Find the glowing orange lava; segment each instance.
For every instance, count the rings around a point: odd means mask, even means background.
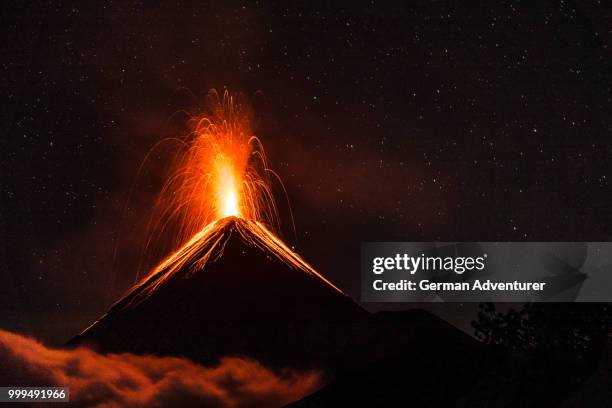
[[[241,213],[240,209],[239,198],[241,196],[240,183],[236,182],[240,174],[235,174],[231,161],[219,156],[215,168],[215,179],[214,183],[216,191],[216,199],[217,206],[216,210],[217,218],[221,218],[231,216],[239,217]]]
[[[148,253],[153,240],[166,235],[175,238],[171,244],[174,249],[183,244],[209,224],[224,217],[233,216],[267,225],[274,230],[278,230],[278,214],[271,188],[271,176],[278,178],[268,166],[265,153],[259,139],[253,134],[250,112],[246,105],[230,95],[227,91],[221,96],[215,91],[210,91],[208,98],[208,106],[204,113],[193,116],[190,121],[191,132],[182,139],[171,138],[164,141],[179,141],[180,150],[171,164],[170,173],[157,199],[149,226],[149,238],[145,244],[144,253]]]
[[[245,199],[244,195],[255,190],[244,185],[254,181],[258,183],[255,189],[259,194],[262,187],[267,189],[267,183],[250,163],[256,148],[260,145],[251,132],[249,113],[226,92],[221,100],[216,93],[211,93],[209,113],[193,119],[194,130],[185,142],[185,150],[177,159],[174,171],[162,192],[164,199],[163,205],[171,211],[177,211],[180,218],[181,229],[189,237],[214,220],[228,216],[238,216],[248,219],[256,219],[261,216],[257,207],[260,201]]]
[[[160,286],[176,275],[193,273],[204,268],[207,263],[222,256],[226,244],[233,236],[247,246],[256,247],[270,259],[276,259],[291,269],[314,277],[341,294],[341,290],[320,274],[284,243],[273,231],[279,229],[279,218],[272,190],[271,175],[275,178],[287,197],[286,191],[279,177],[268,166],[266,156],[260,141],[252,132],[249,111],[226,92],[221,97],[214,90],[209,95],[209,108],[207,112],[192,118],[192,132],[183,139],[166,139],[159,143],[179,140],[181,148],[171,165],[170,173],[157,199],[149,226],[149,236],[142,253],[147,254],[150,246],[159,237],[168,236],[176,238],[172,244],[169,256],[162,260],[156,259],[156,266],[144,278],[140,280],[141,263],[135,284],[130,291],[134,296],[133,301],[137,302],[149,296]],[[154,152],[155,147],[147,154],[147,158]]]

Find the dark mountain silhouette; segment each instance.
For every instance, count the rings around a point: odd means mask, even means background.
[[[104,352],[152,353],[158,355],[181,355],[206,365],[226,355],[245,355],[273,364],[316,365],[334,358],[335,353],[352,341],[351,333],[368,315],[361,307],[318,273],[260,224],[235,217],[229,217],[213,223],[165,261],[148,277],[134,287],[101,318],[69,342],[69,345],[88,345]]]
[[[535,373],[532,362],[519,354],[500,353],[425,311],[368,313],[310,266],[263,226],[251,221],[230,217],[213,223],[167,259],[149,276],[136,285],[102,317],[69,342],[70,346],[86,345],[103,352],[126,352],[164,356],[182,356],[204,365],[213,364],[224,356],[243,356],[253,358],[272,368],[316,368],[325,374],[326,385],[319,391],[291,405],[295,407],[362,406],[400,406],[407,403],[418,406],[516,406],[557,405],[565,395],[558,388],[540,387],[539,382],[546,372]]]

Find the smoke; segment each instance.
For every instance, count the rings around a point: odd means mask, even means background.
[[[97,407],[153,407],[176,406],[233,407],[279,407],[296,400],[313,392],[321,386],[321,376],[315,372],[300,372],[285,370],[281,373],[273,372],[256,361],[233,357],[223,358],[217,367],[203,367],[183,358],[144,356],[129,354],[100,354],[85,348],[71,350],[51,349],[30,338],[0,330],[0,359],[2,366],[0,373],[0,383],[4,386],[70,386],[70,401],[80,406]]]

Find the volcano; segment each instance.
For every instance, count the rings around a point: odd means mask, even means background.
[[[253,358],[272,368],[314,368],[325,374],[327,387],[298,403],[295,407],[360,405],[365,402],[373,406],[394,404],[405,400],[407,391],[412,392],[412,401],[451,403],[481,374],[485,357],[481,345],[469,336],[429,313],[419,310],[370,314],[298,256],[261,223],[236,217],[226,217],[210,224],[164,261],[147,277],[131,289],[98,320],[69,342],[69,346],[85,346],[104,352],[181,356],[204,365],[215,364],[224,356],[239,356]],[[439,392],[439,383],[446,384],[444,392]]]
[[[212,363],[227,355],[249,356],[273,365],[313,366],[329,361],[351,343],[351,335],[369,315],[342,291],[317,272],[260,223],[235,217],[227,217],[211,223],[181,248],[166,259],[146,278],[132,288],[98,320],[70,341],[68,345],[87,345],[103,352],[130,352],[140,354],[179,355],[204,364]]]

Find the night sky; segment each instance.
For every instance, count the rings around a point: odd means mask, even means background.
[[[297,242],[279,194],[284,222],[282,236],[322,273],[358,300],[360,283],[359,248],[361,241],[489,241],[609,241],[612,223],[611,186],[612,7],[596,1],[564,1],[536,6],[533,1],[451,5],[421,2],[417,5],[349,2],[344,6],[310,2],[302,6],[261,2],[177,2],[155,7],[127,1],[86,5],[82,2],[3,2],[1,87],[2,115],[0,237],[0,328],[31,334],[54,345],[62,343],[99,316],[126,290],[135,277],[150,204],[162,183],[164,155],[157,156],[137,179],[139,165],[152,145],[162,138],[184,134],[185,110],[198,110],[210,88],[241,93],[251,101],[255,114],[254,131],[263,141],[271,166],[284,180],[295,219]],[[430,310],[464,328],[474,316],[474,305],[429,305]]]

